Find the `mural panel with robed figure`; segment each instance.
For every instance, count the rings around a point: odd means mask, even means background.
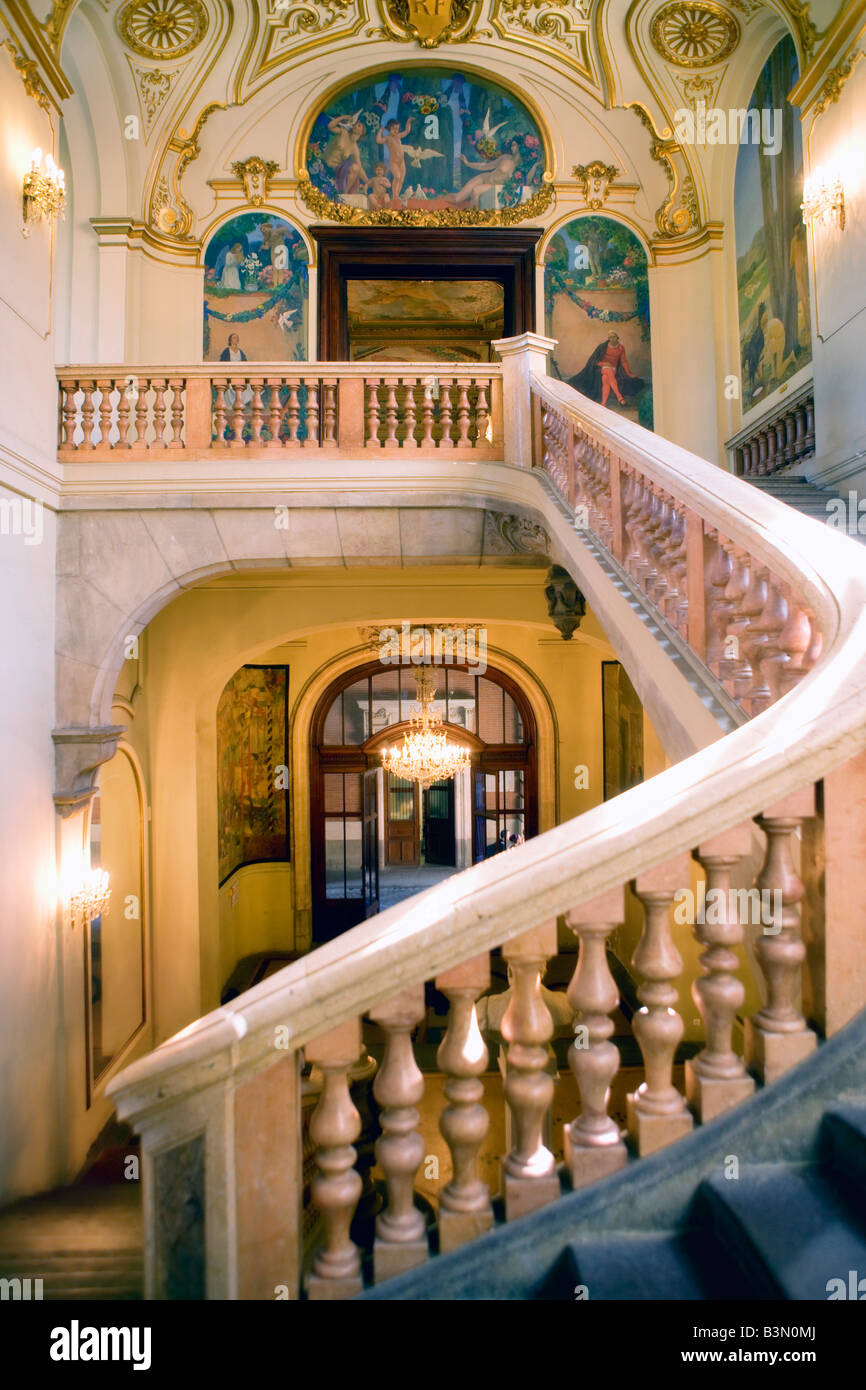
[[[299,232],[287,222],[273,214],[257,211],[243,213],[227,221],[209,241],[205,254],[203,356],[206,361],[274,361],[307,360],[308,253]]]

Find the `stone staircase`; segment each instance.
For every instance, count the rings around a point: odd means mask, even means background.
[[[47,1301],[140,1300],[143,1296],[143,1263],[139,1185],[131,1182],[104,1186],[75,1185],[16,1203],[0,1212],[0,1279],[31,1281],[31,1300],[35,1293],[34,1280],[42,1280],[42,1298]],[[21,1296],[14,1287],[4,1285],[6,1299]]]
[[[847,494],[831,492],[816,486],[802,476],[782,474],[771,477],[747,477],[743,480],[761,491],[793,507],[801,513],[826,524],[833,511],[827,506],[840,496],[847,502]],[[863,544],[866,538],[858,533],[852,536]]]

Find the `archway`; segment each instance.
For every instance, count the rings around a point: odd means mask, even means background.
[[[436,784],[425,793],[385,775],[381,762],[381,749],[401,738],[417,700],[412,663],[385,667],[378,661],[351,668],[333,681],[319,698],[310,726],[311,878],[314,940],[327,941],[395,900],[538,833],[537,730],[530,702],[514,679],[489,666],[482,673],[467,664],[450,664],[437,670],[435,710],[442,715],[447,732],[471,751],[471,768],[450,783]],[[394,891],[382,893],[390,877]],[[436,873],[405,872],[435,868]]]

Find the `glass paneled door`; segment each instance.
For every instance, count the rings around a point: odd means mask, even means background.
[[[363,776],[363,848],[362,869],[364,916],[369,917],[379,911],[379,828],[378,805],[378,782],[379,774],[377,770],[369,770]]]

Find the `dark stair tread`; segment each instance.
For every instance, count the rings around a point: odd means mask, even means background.
[[[814,1168],[797,1168],[782,1164],[766,1164],[745,1169],[737,1180],[714,1176],[701,1182],[695,1207],[726,1252],[764,1296],[800,1300],[826,1299],[826,1284],[831,1278],[846,1277],[849,1269],[866,1269],[866,1236],[852,1222],[850,1210]]]
[[[686,1233],[655,1233],[636,1232],[578,1238],[566,1247],[568,1273],[575,1286],[585,1285],[589,1301],[623,1300],[628,1301],[701,1301],[735,1297],[732,1281],[725,1277],[725,1261],[722,1252],[711,1250],[707,1240],[696,1242],[694,1236]]]

